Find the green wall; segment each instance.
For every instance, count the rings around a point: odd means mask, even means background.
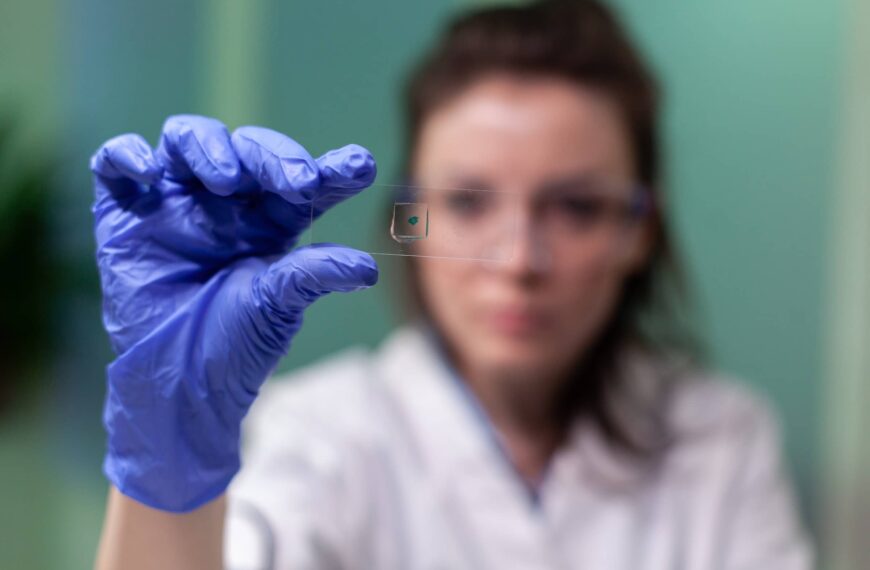
[[[216,114],[233,126],[257,121],[288,133],[317,154],[351,141],[368,146],[378,158],[382,182],[395,172],[401,148],[398,87],[406,69],[452,11],[474,4],[470,1],[282,2],[276,0],[113,3],[95,0],[7,0],[0,5],[0,104],[23,98],[29,137],[63,154],[55,207],[57,249],[77,264],[77,288],[69,294],[57,318],[61,349],[51,367],[51,390],[45,398],[0,421],[0,505],[0,535],[13,539],[0,547],[0,567],[85,568],[91,565],[106,488],[99,470],[104,441],[99,418],[108,345],[100,327],[89,210],[91,191],[86,159],[102,140],[121,132],[137,131],[154,143],[165,115],[182,112]],[[672,201],[682,244],[697,286],[715,365],[755,385],[775,403],[784,422],[789,462],[797,474],[805,512],[814,528],[818,522],[817,478],[822,469],[821,453],[824,326],[832,191],[835,181],[838,105],[841,95],[843,0],[787,0],[712,2],[614,0],[664,80],[667,98],[666,124]],[[391,327],[397,313],[391,302],[394,270],[387,265],[381,286],[364,293],[326,298],[313,306],[282,370],[298,367],[352,343],[375,344]]]

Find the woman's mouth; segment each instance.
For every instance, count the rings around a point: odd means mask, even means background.
[[[500,334],[510,336],[530,336],[543,333],[548,327],[549,321],[542,312],[518,308],[506,307],[488,310],[484,314],[484,321],[488,328]]]

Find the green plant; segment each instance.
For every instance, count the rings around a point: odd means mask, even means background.
[[[35,153],[22,153],[16,146],[16,126],[9,114],[0,118],[0,413],[8,409],[11,404],[34,390],[45,373],[46,364],[52,348],[52,316],[57,297],[58,264],[51,243],[50,201],[52,193],[50,183],[55,165],[53,159],[37,153],[36,158],[24,159],[22,154],[33,157]]]

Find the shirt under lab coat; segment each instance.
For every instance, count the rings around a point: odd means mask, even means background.
[[[417,328],[404,328],[393,334],[378,351],[350,350],[285,378],[269,380],[246,421],[243,468],[229,489],[230,505],[225,544],[227,568],[423,570],[554,569],[619,570],[802,570],[813,568],[813,551],[797,513],[792,485],[783,467],[778,422],[766,402],[742,383],[703,374],[679,385],[666,416],[680,438],[654,474],[643,472],[611,452],[598,432],[580,420],[553,459],[534,496],[512,467],[477,402],[452,373],[429,336]],[[655,361],[634,363],[635,381],[655,374]]]

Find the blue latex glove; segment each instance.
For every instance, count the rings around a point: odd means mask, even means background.
[[[372,182],[377,172],[373,157],[363,148],[352,144],[314,159],[297,143],[277,132],[257,127],[241,127],[231,137],[221,122],[200,116],[171,116],[165,123],[156,154],[138,134],[123,135],[106,142],[91,159],[96,195],[94,210],[98,262],[103,294],[103,320],[118,358],[108,366],[108,391],[103,415],[109,442],[103,470],[119,491],[151,507],[176,512],[189,511],[222,494],[239,468],[240,424],[261,385],[276,365],[300,327],[304,308],[327,292],[356,290],[376,284],[378,273],[374,259],[362,252],[331,244],[310,245],[287,252],[310,223],[312,197],[325,207],[352,196]]]

